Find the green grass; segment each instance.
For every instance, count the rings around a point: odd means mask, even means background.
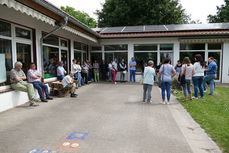
[[[229,88],[221,87],[217,87],[215,91],[215,95],[211,96],[206,93],[205,94],[205,98],[203,99],[196,99],[191,101],[183,102],[184,97],[182,93],[180,93],[176,95],[177,99],[191,115],[194,119],[194,120],[198,122],[203,129],[205,129],[206,133],[218,144],[223,151],[225,153],[229,153]]]

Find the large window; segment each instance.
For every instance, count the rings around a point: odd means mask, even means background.
[[[12,64],[12,45],[11,40],[1,39],[0,37],[0,61],[1,59],[0,64],[1,62],[0,68],[2,69],[0,70],[1,74],[0,75],[0,86],[9,85],[10,83],[9,79],[10,75],[10,72],[13,67]],[[1,70],[6,70],[6,72],[1,72],[1,71]]]
[[[167,58],[171,60],[171,64],[173,64],[173,44],[160,44],[160,62],[164,63],[164,60]]]
[[[128,45],[126,44],[123,44],[119,45],[105,45],[104,47],[105,51],[121,51],[128,50]]]
[[[204,61],[205,57],[205,52],[195,52],[192,51],[188,52],[180,52],[180,57],[181,63],[185,57],[189,57],[189,58],[193,64],[195,62],[195,58],[194,60],[195,55],[200,54],[202,57]]]
[[[24,64],[22,69],[26,74],[30,63],[33,62],[32,49],[32,30],[24,27],[2,21],[0,21],[0,86],[5,86],[10,84],[10,72],[13,67],[13,62],[14,64],[16,61],[20,61]],[[6,88],[1,88],[4,89]]]
[[[101,63],[102,61],[102,52],[91,52],[91,63],[95,63],[94,62],[96,59],[98,63]]]
[[[69,61],[68,49],[68,41],[58,37],[54,35],[50,35],[52,36],[49,36],[43,40],[43,58],[44,74],[44,78],[51,78],[56,77],[57,73],[56,69],[57,69],[59,61],[62,61],[63,63],[63,67],[64,67],[66,71],[68,71],[69,65],[68,66]],[[43,35],[45,34],[44,32]]]
[[[87,45],[80,42],[74,42],[74,57],[76,60],[81,62],[82,63],[84,61],[86,61],[87,57],[88,46]]]
[[[184,43],[180,44],[180,50],[205,50],[205,44],[203,43],[191,43],[183,44]]]
[[[124,59],[127,64],[128,56],[128,45],[126,44],[119,44],[117,45],[106,45],[104,46],[105,52],[105,60],[108,64],[112,59],[113,61],[116,57],[118,60],[118,62],[121,62],[121,59]]]
[[[134,47],[134,51],[157,51],[157,44],[135,44]]]

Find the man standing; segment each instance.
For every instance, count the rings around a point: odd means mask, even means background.
[[[63,78],[62,83],[64,87],[64,90],[71,90],[71,95],[69,96],[73,98],[77,97],[77,94],[75,94],[76,84],[74,82],[74,74],[72,71],[71,73]]]
[[[133,82],[135,82],[135,78],[136,66],[136,62],[134,57],[132,57],[130,63],[129,62],[130,70],[130,81],[132,81],[132,76],[133,78]]]
[[[122,59],[120,64],[119,62],[120,72],[121,70],[120,77],[120,81],[124,81],[123,82],[125,81],[125,76],[127,68],[127,66],[124,59]]]
[[[36,88],[38,91],[40,98],[42,102],[49,102],[46,100],[51,100],[54,98],[51,98],[48,92],[48,87],[43,83],[41,81],[42,74],[37,71],[36,68],[36,66],[33,62],[30,66],[30,68],[28,72],[27,71],[28,82],[33,84],[34,88]],[[44,96],[42,90],[43,89],[44,89],[46,97],[46,99],[45,101]]]
[[[34,89],[33,85],[24,81],[25,79],[26,81],[26,76],[25,74],[22,70],[22,63],[20,62],[16,62],[15,64],[15,68],[11,70],[10,77],[11,87],[16,90],[20,91],[27,92],[30,103],[30,106],[40,106],[35,102],[35,98]]]
[[[66,71],[63,66],[63,62],[61,61],[60,60],[59,65],[57,68],[57,79],[61,81],[64,77],[67,72]]]
[[[206,69],[205,68],[206,74],[206,76],[204,78],[204,87],[206,90],[206,82],[209,82],[210,84],[210,91],[209,95],[214,95],[214,87],[215,89],[214,83],[215,77],[216,79],[217,66],[216,62],[215,62],[213,57],[209,57],[208,60],[209,63]]]

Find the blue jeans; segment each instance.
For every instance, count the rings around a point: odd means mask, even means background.
[[[134,83],[135,81],[135,74],[136,70],[130,70],[130,81],[132,81],[132,76],[133,78]]]
[[[194,88],[194,95],[197,99],[198,95],[199,90],[200,91],[200,95],[203,99],[204,95],[204,90],[203,86],[204,76],[196,76],[192,77]]]
[[[61,76],[57,76],[58,81],[59,80],[63,80],[64,76],[65,75],[59,75]]]
[[[215,75],[208,75],[204,77],[204,84],[203,82],[205,90],[206,88],[206,82],[209,82],[210,84],[210,93],[208,94],[213,95],[214,95],[214,87],[215,89],[214,83],[215,77],[216,79]]]
[[[167,100],[170,101],[170,94],[171,86],[171,82],[163,82],[162,85],[162,98],[164,102],[165,100],[165,91],[166,89],[167,96]]]
[[[76,72],[74,75],[74,79],[77,80],[78,80],[77,88],[78,86],[79,88],[82,84],[82,81],[81,83],[82,79],[81,72]]]
[[[35,89],[37,89],[41,100],[44,100],[44,96],[42,91],[42,87],[43,88],[45,92],[46,98],[50,98],[48,91],[48,87],[46,85],[39,81],[35,81],[37,82],[32,82],[33,85]]]
[[[183,88],[183,92],[185,97],[187,97],[187,92],[188,92],[190,96],[192,93],[192,91],[190,87],[191,81],[192,80],[185,80],[185,84],[182,84]]]

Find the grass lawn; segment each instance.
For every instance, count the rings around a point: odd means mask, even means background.
[[[229,88],[221,87],[217,87],[215,91],[215,95],[211,96],[206,93],[205,94],[205,98],[203,99],[196,99],[191,101],[183,102],[184,97],[182,93],[180,93],[176,95],[177,99],[191,115],[200,125],[206,132],[220,147],[223,151],[225,153],[229,153]]]

